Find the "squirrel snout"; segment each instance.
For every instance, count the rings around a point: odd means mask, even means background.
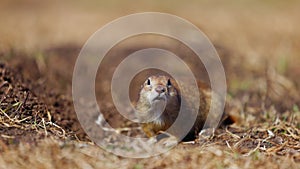
[[[163,93],[167,90],[166,89],[164,86],[160,85],[158,85],[155,89],[155,91],[159,93],[160,94],[161,93]]]

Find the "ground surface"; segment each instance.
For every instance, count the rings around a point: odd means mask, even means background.
[[[155,2],[136,4],[140,7],[129,7],[128,2],[122,2],[124,9],[119,9],[117,2],[102,4],[95,2],[89,4],[77,1],[73,3],[65,2],[51,2],[40,3],[31,1],[27,4],[19,4],[9,1],[1,1],[0,30],[1,41],[0,50],[0,168],[121,168],[186,168],[299,168],[300,164],[300,78],[300,48],[299,18],[299,2],[284,3],[280,1],[258,3],[256,2],[242,4],[236,1],[218,6],[209,1],[185,3],[178,1],[171,6],[166,2],[159,4]],[[81,47],[90,34],[105,23],[120,16],[134,12],[140,12],[149,10],[168,12],[190,19],[205,32],[215,45],[225,68],[228,90],[226,111],[238,118],[236,124],[217,130],[213,136],[209,137],[202,135],[192,143],[182,143],[167,153],[147,159],[129,159],[116,156],[94,145],[82,129],[76,117],[71,96],[71,83],[74,64]],[[172,51],[186,60],[191,69],[197,72],[197,78],[207,82],[207,76],[203,67],[197,63],[189,50],[178,42],[164,38],[147,35],[147,37],[136,37],[119,44],[109,52],[107,58],[114,58],[113,62],[104,60],[103,69],[98,72],[96,87],[97,100],[103,111],[106,119],[114,128],[137,127],[118,114],[112,103],[109,89],[111,76],[119,62],[130,53],[146,47],[160,47]],[[138,82],[131,85],[132,94],[135,92]],[[142,81],[143,74],[136,81]],[[131,94],[134,100],[135,95]]]

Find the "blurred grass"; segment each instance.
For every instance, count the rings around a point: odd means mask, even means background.
[[[231,60],[232,67],[241,68],[253,72],[263,72],[267,65],[274,66],[280,74],[288,74],[288,66],[294,68],[300,64],[299,53],[300,55],[300,22],[298,22],[300,14],[300,1],[293,0],[289,1],[270,0],[264,1],[240,1],[236,0],[224,1],[210,0],[199,1],[193,0],[188,2],[180,0],[173,1],[169,0],[161,1],[132,1],[128,0],[120,1],[99,1],[93,0],[88,2],[79,0],[71,1],[53,1],[47,0],[43,1],[31,0],[25,1],[11,0],[0,0],[0,35],[1,39],[0,48],[0,52],[7,53],[12,50],[34,54],[39,51],[60,46],[65,46],[72,45],[81,47],[85,42],[95,31],[111,21],[122,16],[138,12],[145,12],[149,11],[164,12],[170,13],[186,19],[198,26],[214,43],[222,46],[230,51],[230,55],[226,57]],[[295,71],[299,76],[300,72]],[[244,84],[243,88],[248,88]]]
[[[222,41],[230,47],[239,48],[238,51],[251,50],[255,50],[247,54],[256,57],[260,52],[276,50],[287,50],[285,54],[288,55],[293,52],[290,48],[293,46],[294,41],[300,41],[295,37],[299,37],[299,22],[297,22],[299,14],[299,1],[239,1],[235,0],[225,1],[199,1],[193,0],[188,2],[176,0],[175,2],[170,0],[162,1],[137,1],[135,2],[127,0],[121,1],[78,1],[41,1],[31,0],[24,2],[20,1],[16,1],[1,0],[0,13],[0,27],[1,42],[0,51],[12,48],[29,51],[65,44],[76,44],[80,46],[85,42],[92,33],[105,24],[112,20],[122,16],[137,12],[154,11],[171,13],[187,19],[198,25],[213,41]],[[261,49],[263,43],[266,50]]]

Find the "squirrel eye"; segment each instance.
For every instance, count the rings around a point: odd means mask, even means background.
[[[168,79],[167,84],[167,86],[170,86],[168,87],[172,86],[170,79]]]
[[[150,85],[150,79],[147,79],[147,85]]]

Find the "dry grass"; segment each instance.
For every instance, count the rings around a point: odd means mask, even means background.
[[[283,122],[278,122],[268,127],[256,127],[246,130],[242,130],[235,128],[235,130],[223,132],[208,139],[204,138],[197,140],[204,142],[191,145],[187,144],[182,144],[170,151],[162,155],[145,159],[128,159],[115,156],[90,143],[72,142],[63,142],[51,139],[43,140],[39,142],[38,147],[32,148],[32,145],[21,144],[17,147],[2,152],[0,159],[1,167],[6,168],[59,168],[63,167],[68,168],[118,168],[122,165],[122,168],[133,168],[137,169],[144,168],[228,168],[287,168],[297,168],[299,164],[300,160],[299,130],[290,125]]]
[[[55,112],[53,108],[46,104],[41,96],[42,95],[37,95],[30,89],[36,87],[24,80],[21,74],[19,74],[15,71],[12,70],[5,65],[0,63],[0,105],[0,129],[1,133],[0,137],[0,141],[9,144],[14,144],[20,141],[34,142],[39,139],[49,136],[65,139],[71,135],[65,131],[66,130],[54,122],[57,119],[53,118],[51,112]],[[2,150],[0,147],[0,152]]]

